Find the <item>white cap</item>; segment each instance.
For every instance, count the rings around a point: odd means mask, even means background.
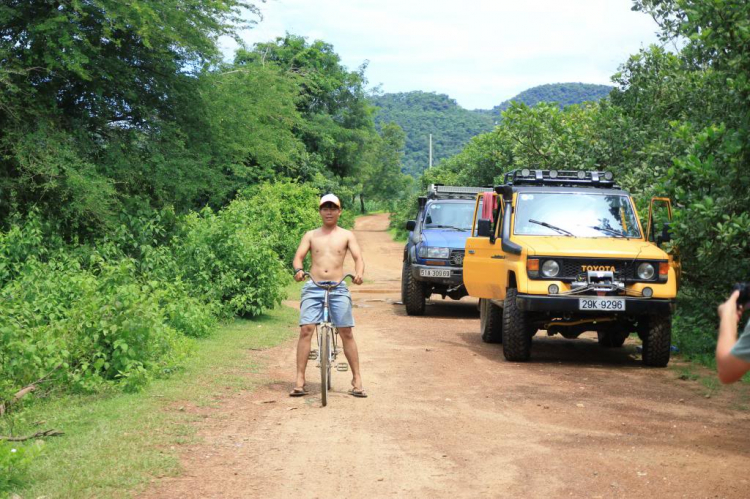
[[[325,203],[329,202],[334,204],[340,208],[341,208],[341,206],[339,198],[333,194],[326,194],[320,198],[319,207],[324,205]]]

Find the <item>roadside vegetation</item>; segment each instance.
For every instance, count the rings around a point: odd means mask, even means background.
[[[421,188],[436,182],[458,185],[485,185],[502,183],[503,173],[520,168],[606,170],[614,172],[619,183],[640,201],[638,208],[642,217],[648,214],[648,202],[652,196],[669,196],[676,207],[673,235],[684,268],[677,314],[674,319],[673,341],[685,357],[712,365],[716,338],[716,307],[729,293],[734,282],[750,279],[750,176],[747,169],[750,150],[750,5],[743,1],[708,2],[693,0],[636,0],[634,8],[654,17],[661,28],[662,46],[650,46],[631,56],[612,77],[616,87],[605,100],[561,109],[556,104],[541,103],[533,107],[514,102],[502,115],[502,120],[492,132],[475,137],[459,154],[442,162],[421,177]],[[393,219],[393,228],[402,233],[405,221],[415,215],[416,199],[403,199]],[[665,47],[682,47],[671,51]]]
[[[3,454],[16,457],[21,452],[34,459],[15,459],[8,473],[0,473],[0,480],[11,481],[12,487],[5,488],[24,497],[131,497],[156,477],[174,476],[180,473],[179,454],[184,446],[199,442],[196,424],[224,398],[272,381],[257,375],[266,367],[257,360],[258,351],[275,346],[296,334],[294,323],[297,311],[287,307],[280,307],[253,320],[237,319],[217,328],[210,337],[195,340],[193,353],[170,376],[157,379],[135,394],[114,390],[92,393],[67,393],[42,401],[36,401],[12,422],[18,434],[33,433],[41,427],[53,427],[65,435],[33,443],[8,443],[3,445],[18,452]],[[1,429],[7,432],[10,421],[6,420]]]

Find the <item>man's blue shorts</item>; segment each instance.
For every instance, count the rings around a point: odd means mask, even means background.
[[[318,287],[310,281],[307,281],[303,287],[301,295],[300,314],[300,326],[308,324],[315,324],[323,322],[323,313],[325,290]],[[330,315],[329,320],[335,327],[354,327],[354,322],[352,314],[352,302],[350,293],[345,283],[341,283],[340,285],[330,291],[329,300]]]

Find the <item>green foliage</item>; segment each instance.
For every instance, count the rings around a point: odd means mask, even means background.
[[[205,301],[221,304],[222,315],[229,318],[233,315],[256,316],[280,303],[283,296],[281,291],[289,276],[284,270],[282,263],[272,248],[271,242],[258,233],[256,226],[246,224],[247,219],[241,207],[237,207],[233,204],[216,214],[209,208],[187,216],[175,243],[175,257],[179,268],[190,285],[193,293]]]
[[[169,325],[159,301],[161,293],[158,282],[144,283],[136,279],[134,263],[126,258],[114,264],[100,260],[89,270],[83,269],[78,261],[58,259],[48,263],[30,264],[20,277],[3,288],[0,295],[4,305],[4,313],[0,321],[0,329],[3,339],[0,349],[0,372],[2,376],[0,395],[4,400],[14,390],[54,372],[54,382],[86,389],[97,388],[104,380],[125,379],[124,388],[134,389],[146,382],[149,372],[165,366],[170,352],[182,350],[177,331]]]
[[[398,239],[405,239],[408,234],[405,227],[407,221],[416,219],[418,206],[418,198],[421,193],[415,192],[412,195],[405,197],[397,203],[390,217],[390,226],[395,232],[395,237]]]
[[[404,194],[409,191],[408,187],[411,182],[411,178],[401,172],[402,159],[405,142],[405,135],[402,129],[397,124],[383,124],[379,138],[366,157],[366,166],[360,179],[360,194],[361,212],[365,211],[364,207],[365,199],[372,199],[383,202],[390,210]]]
[[[360,166],[361,157],[374,135],[374,131],[370,108],[364,93],[365,84],[364,65],[357,71],[350,71],[341,64],[340,58],[334,51],[332,45],[319,40],[309,43],[302,37],[289,34],[272,42],[256,44],[252,50],[239,50],[234,61],[237,67],[265,65],[270,65],[282,71],[299,90],[295,101],[297,109],[305,119],[298,126],[299,137],[305,145],[311,163],[325,168],[337,176],[345,177],[356,173]]]
[[[37,442],[29,444],[8,442],[0,441],[0,494],[8,493],[23,482],[29,467],[35,458],[43,452],[44,448],[44,442]]]
[[[243,0],[134,1],[125,3],[109,0],[64,3],[12,0],[0,6],[0,84],[4,89],[0,101],[0,219],[16,212],[25,213],[32,204],[63,222],[68,232],[84,234],[110,226],[121,208],[121,196],[138,195],[158,204],[172,203],[181,208],[194,204],[198,190],[212,178],[211,171],[201,167],[200,157],[185,142],[185,134],[180,127],[184,106],[201,102],[196,76],[204,65],[219,58],[216,37],[234,34],[242,10],[255,8]]]
[[[177,218],[171,210],[144,211],[138,216],[122,214],[120,227],[95,246],[66,247],[35,214],[0,235],[0,255],[4,255],[0,295],[4,313],[0,315],[0,401],[8,400],[18,389],[51,374],[44,386],[96,391],[114,383],[126,390],[137,390],[155,376],[174,370],[190,347],[188,338],[205,337],[213,331],[218,319],[237,315],[254,317],[278,304],[291,277],[287,267],[303,233],[320,222],[317,211],[318,191],[290,182],[257,186],[217,213],[209,208]]]
[[[320,195],[313,187],[286,182],[267,183],[248,189],[232,204],[232,208],[241,210],[248,223],[258,226],[258,235],[269,243],[284,264],[291,265],[294,254],[304,233],[321,225],[320,216],[317,208]]]
[[[513,103],[524,104],[529,107],[533,107],[540,103],[556,103],[561,108],[586,102],[598,101],[606,97],[612,90],[612,86],[580,83],[555,83],[533,87],[522,92],[488,111],[479,111],[500,120],[503,112],[509,109]]]

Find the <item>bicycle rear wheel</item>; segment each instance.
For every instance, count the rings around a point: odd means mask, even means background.
[[[329,326],[322,326],[320,333],[320,362],[321,384],[321,392],[322,406],[327,406],[327,393],[330,387],[330,364],[329,360],[331,329]]]

